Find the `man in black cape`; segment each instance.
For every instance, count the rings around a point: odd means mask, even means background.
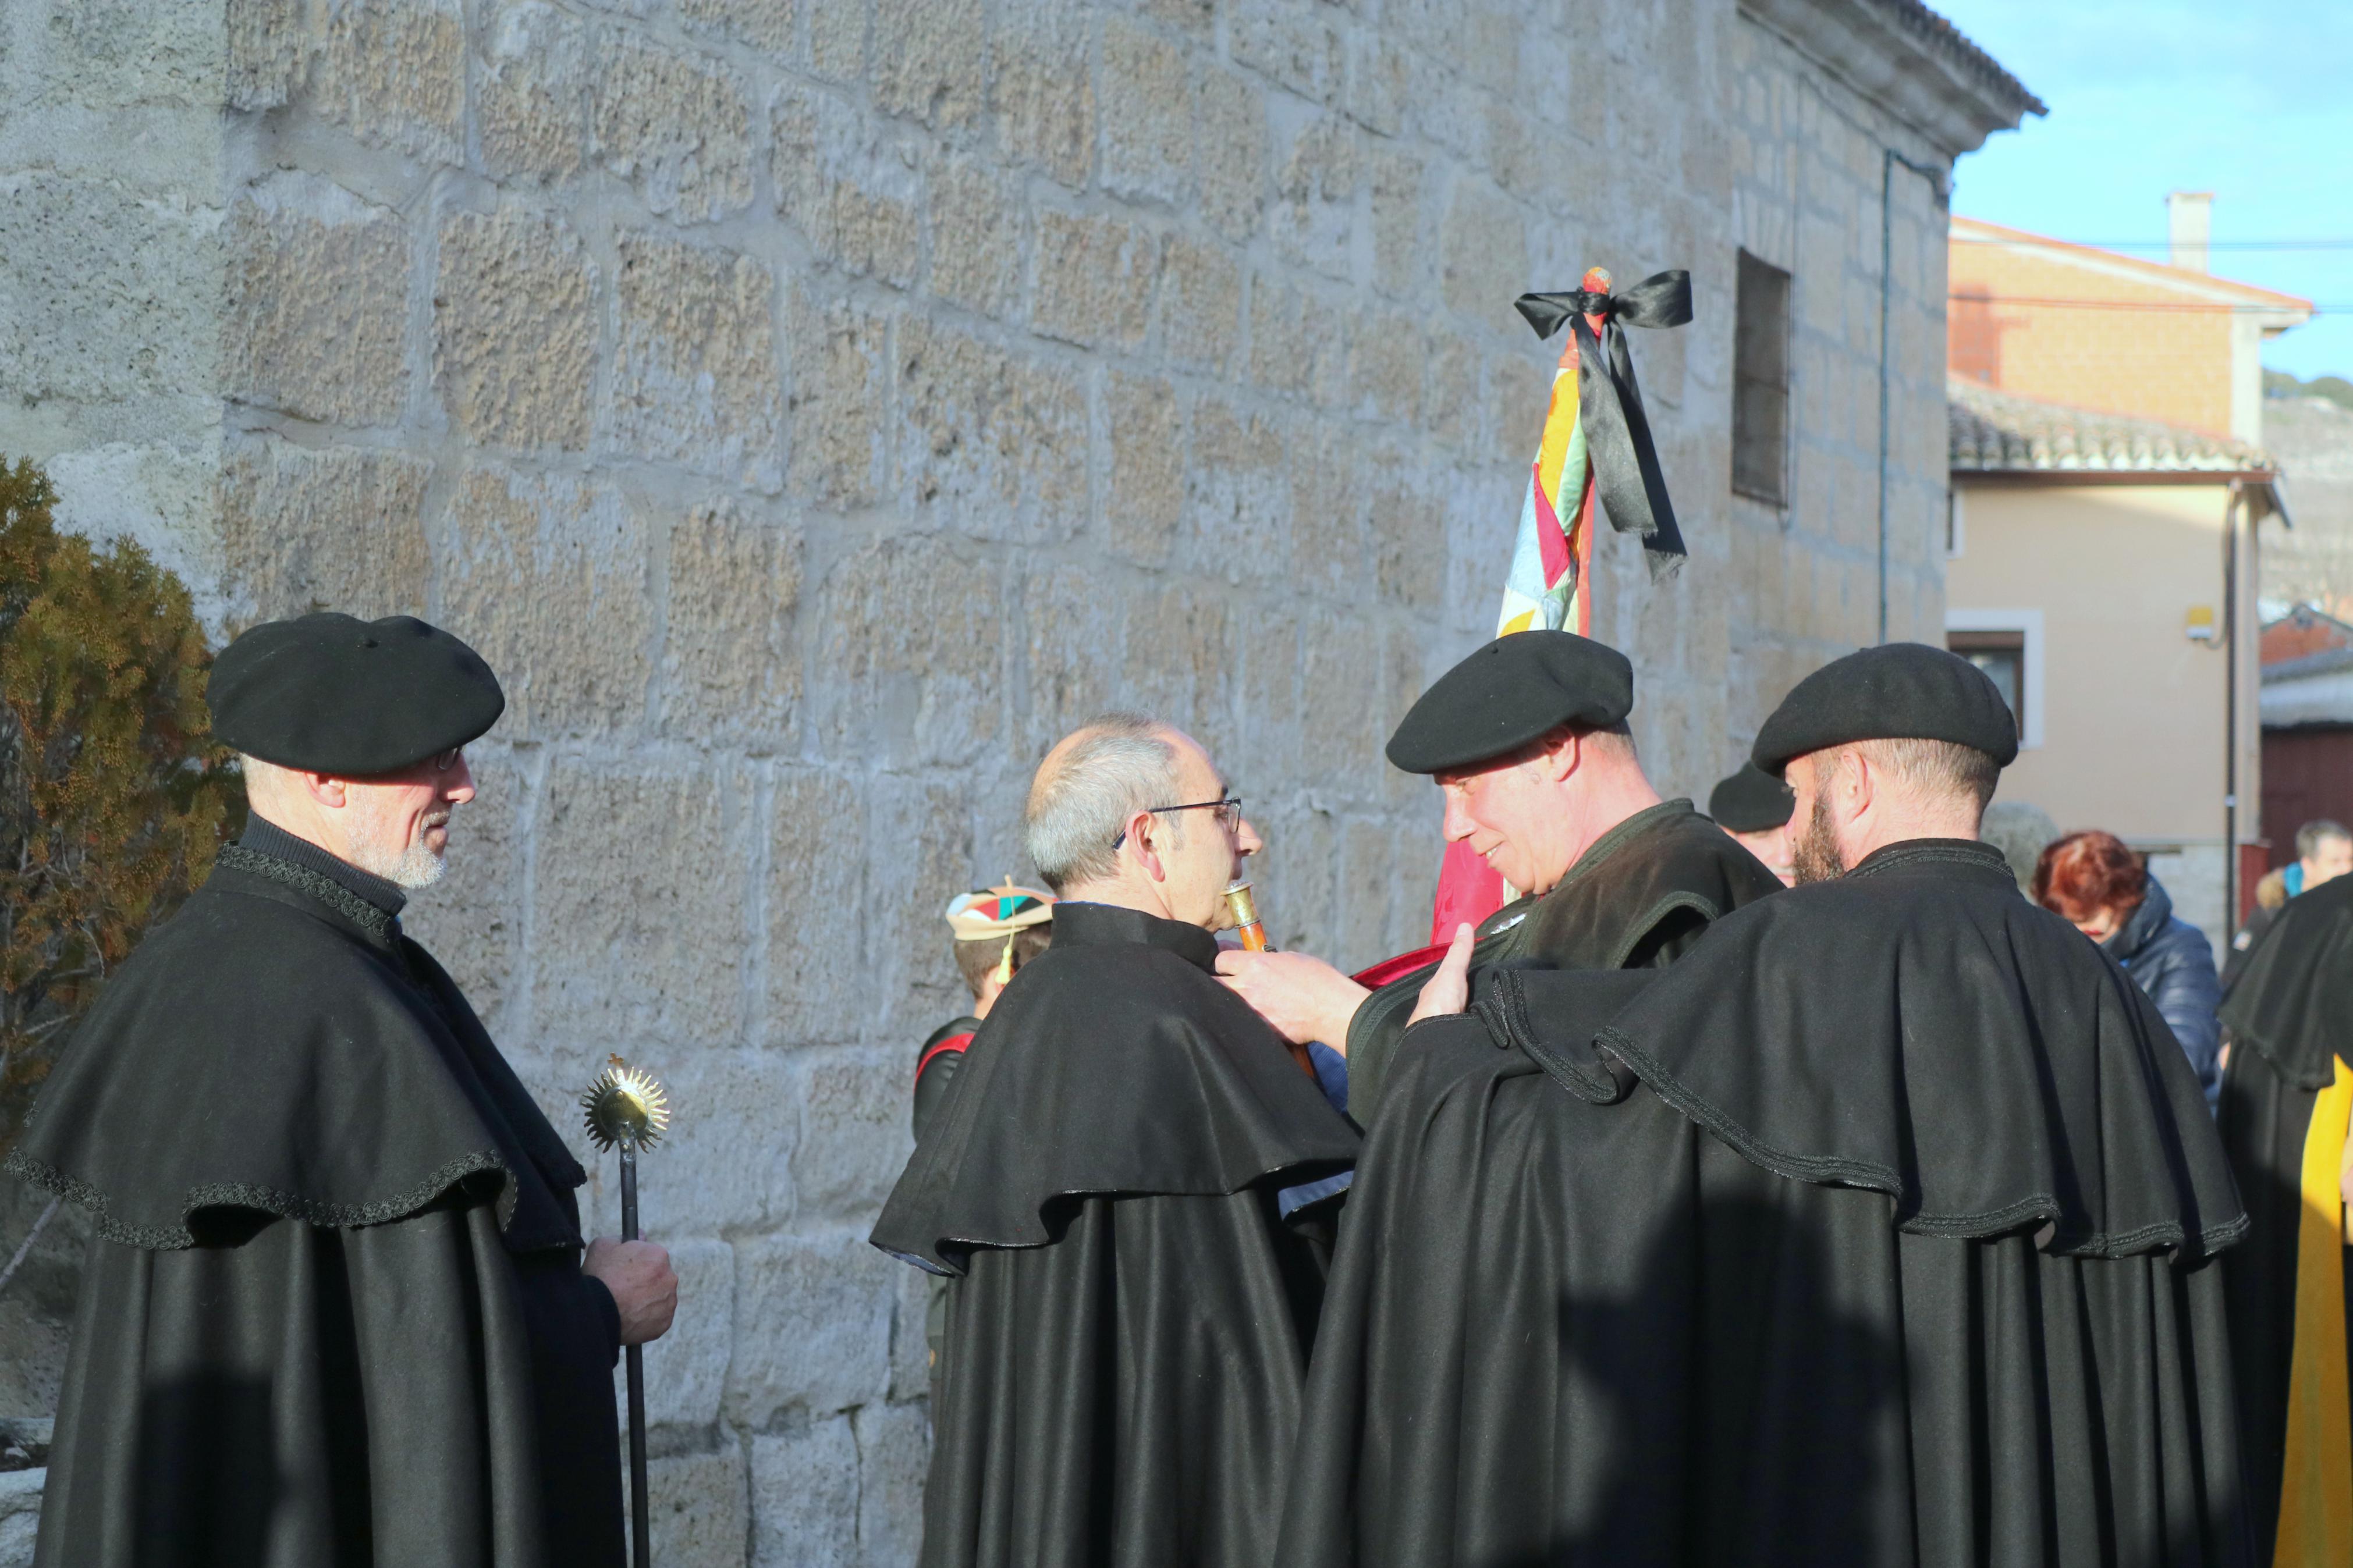
[[[2002,858],[1972,837],[2016,731],[1991,682],[1943,649],[1897,644],[1840,659],[1800,684],[1759,733],[1755,760],[1796,786],[1800,886],[1720,920],[1671,970],[1653,974],[1493,973],[1479,987],[1476,1012],[1417,1026],[1355,1177],[1319,1337],[1278,1561],[1289,1568],[1770,1563],[1975,1564],[2246,1563],[2218,1249],[2245,1228],[2194,1074],[2138,987],[2065,921],[2026,902]],[[1422,1004],[1432,1014],[1466,992],[1461,943]]]
[[[50,1458],[36,1562],[47,1568],[433,1564],[433,1568],[618,1568],[624,1558],[613,1367],[619,1345],[658,1337],[674,1310],[676,1282],[660,1247],[600,1239],[584,1262],[575,1191],[586,1178],[445,972],[399,929],[405,893],[438,875],[453,811],[474,795],[462,748],[494,723],[504,705],[495,677],[470,647],[418,620],[320,614],[251,628],[218,658],[208,688],[216,737],[243,754],[251,819],[202,889],[127,962],[77,1031],[6,1168],[87,1208],[95,1221]]]
[[[2353,1267],[2345,1225],[2348,1113],[2353,1108],[2353,877],[2337,877],[2288,901],[2227,993],[2220,1016],[2231,1039],[2219,1110],[2220,1131],[2252,1223],[2247,1241],[2225,1258],[2251,1516],[2262,1562],[2353,1562],[2353,1399],[2348,1399],[2347,1301]]]
[[[1388,743],[1388,759],[1402,772],[1431,775],[1444,795],[1447,841],[1467,841],[1521,896],[1480,924],[1475,936],[1474,970],[1504,964],[1582,969],[1649,968],[1671,963],[1719,916],[1782,888],[1764,865],[1682,800],[1662,800],[1645,776],[1626,722],[1633,704],[1632,666],[1617,649],[1566,631],[1532,630],[1496,638],[1449,670],[1414,704]],[[1438,955],[1372,990],[1307,954],[1229,952],[1219,965],[1229,984],[1291,1040],[1343,1046],[1349,1063],[1349,1112],[1368,1128],[1377,1113],[1395,1050]]]
[[[877,1246],[931,1270],[963,1275],[950,1304],[922,1559],[931,1568],[1088,1568],[1109,1563],[1261,1568],[1270,1559],[1328,1251],[1328,1212],[1359,1140],[1286,1043],[1212,977],[1222,890],[1258,840],[1201,747],[1179,732],[1134,715],[1107,715],[1064,739],[1042,763],[1026,810],[1030,858],[1057,893],[1052,948],[1018,972],[975,1037],[955,1089],[919,1145],[871,1236]]]

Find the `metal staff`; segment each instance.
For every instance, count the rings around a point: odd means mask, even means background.
[[[582,1097],[587,1131],[600,1150],[619,1149],[623,1240],[639,1240],[636,1157],[639,1150],[651,1147],[667,1129],[669,1115],[666,1094],[657,1080],[615,1054],[608,1057],[608,1066]],[[626,1347],[634,1568],[649,1568],[650,1553],[646,1408],[642,1346],[633,1344]]]

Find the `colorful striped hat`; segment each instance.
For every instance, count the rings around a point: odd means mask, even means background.
[[[1054,896],[1045,891],[1012,885],[1008,879],[998,886],[956,896],[951,900],[944,913],[957,942],[976,942],[1006,937],[1018,931],[1052,921]]]

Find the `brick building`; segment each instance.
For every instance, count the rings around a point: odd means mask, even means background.
[[[452,877],[413,916],[554,1113],[617,1044],[670,1080],[677,1141],[646,1161],[647,1214],[685,1280],[679,1329],[651,1352],[659,1552],[669,1565],[909,1560],[926,1439],[919,1281],[862,1241],[905,1151],[913,1043],[962,1004],[939,913],[950,893],[1022,868],[1017,812],[1035,756],[1068,723],[1113,701],[1158,709],[1212,745],[1268,837],[1261,900],[1275,939],[1359,964],[1419,939],[1437,861],[1435,796],[1382,765],[1381,739],[1426,679],[1488,634],[1553,361],[1510,310],[1520,290],[1688,266],[1699,319],[1634,346],[1692,560],[1658,585],[1605,531],[1596,626],[1641,668],[1638,738],[1670,793],[1704,792],[1795,678],[1877,634],[1934,636],[1943,618],[1945,201],[1951,161],[2040,104],[1917,0],[24,0],[0,20],[0,450],[45,462],[73,527],[140,538],[191,584],[216,629],[316,605],[429,616],[480,646],[508,683],[510,715],[476,753],[483,797],[459,818]],[[0,1344],[53,1344],[69,1234],[0,1303]],[[30,1352],[5,1368],[20,1404],[55,1387]],[[611,1226],[609,1169],[589,1197]]]
[[[1952,402],[1947,641],[2006,681],[2021,717],[2024,751],[2002,789],[2051,813],[2063,828],[2105,827],[2147,853],[2182,915],[2221,946],[2264,863],[2257,648],[2263,544],[2285,521],[2278,462],[2264,451],[2261,342],[2310,318],[2310,302],[2211,276],[2206,270],[2210,195],[2178,192],[2168,200],[2172,250],[2163,265],[1965,218],[1952,224],[1948,344]]]

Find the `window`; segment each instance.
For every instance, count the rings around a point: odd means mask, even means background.
[[[1955,610],[1947,615],[1947,646],[1987,674],[2001,692],[2018,724],[2021,748],[2036,748],[2043,742],[2042,701],[2043,670],[2042,613],[2039,610]]]
[[[1737,257],[1733,427],[1733,488],[1736,492],[1778,506],[1785,504],[1789,375],[1790,275],[1743,251]]]

